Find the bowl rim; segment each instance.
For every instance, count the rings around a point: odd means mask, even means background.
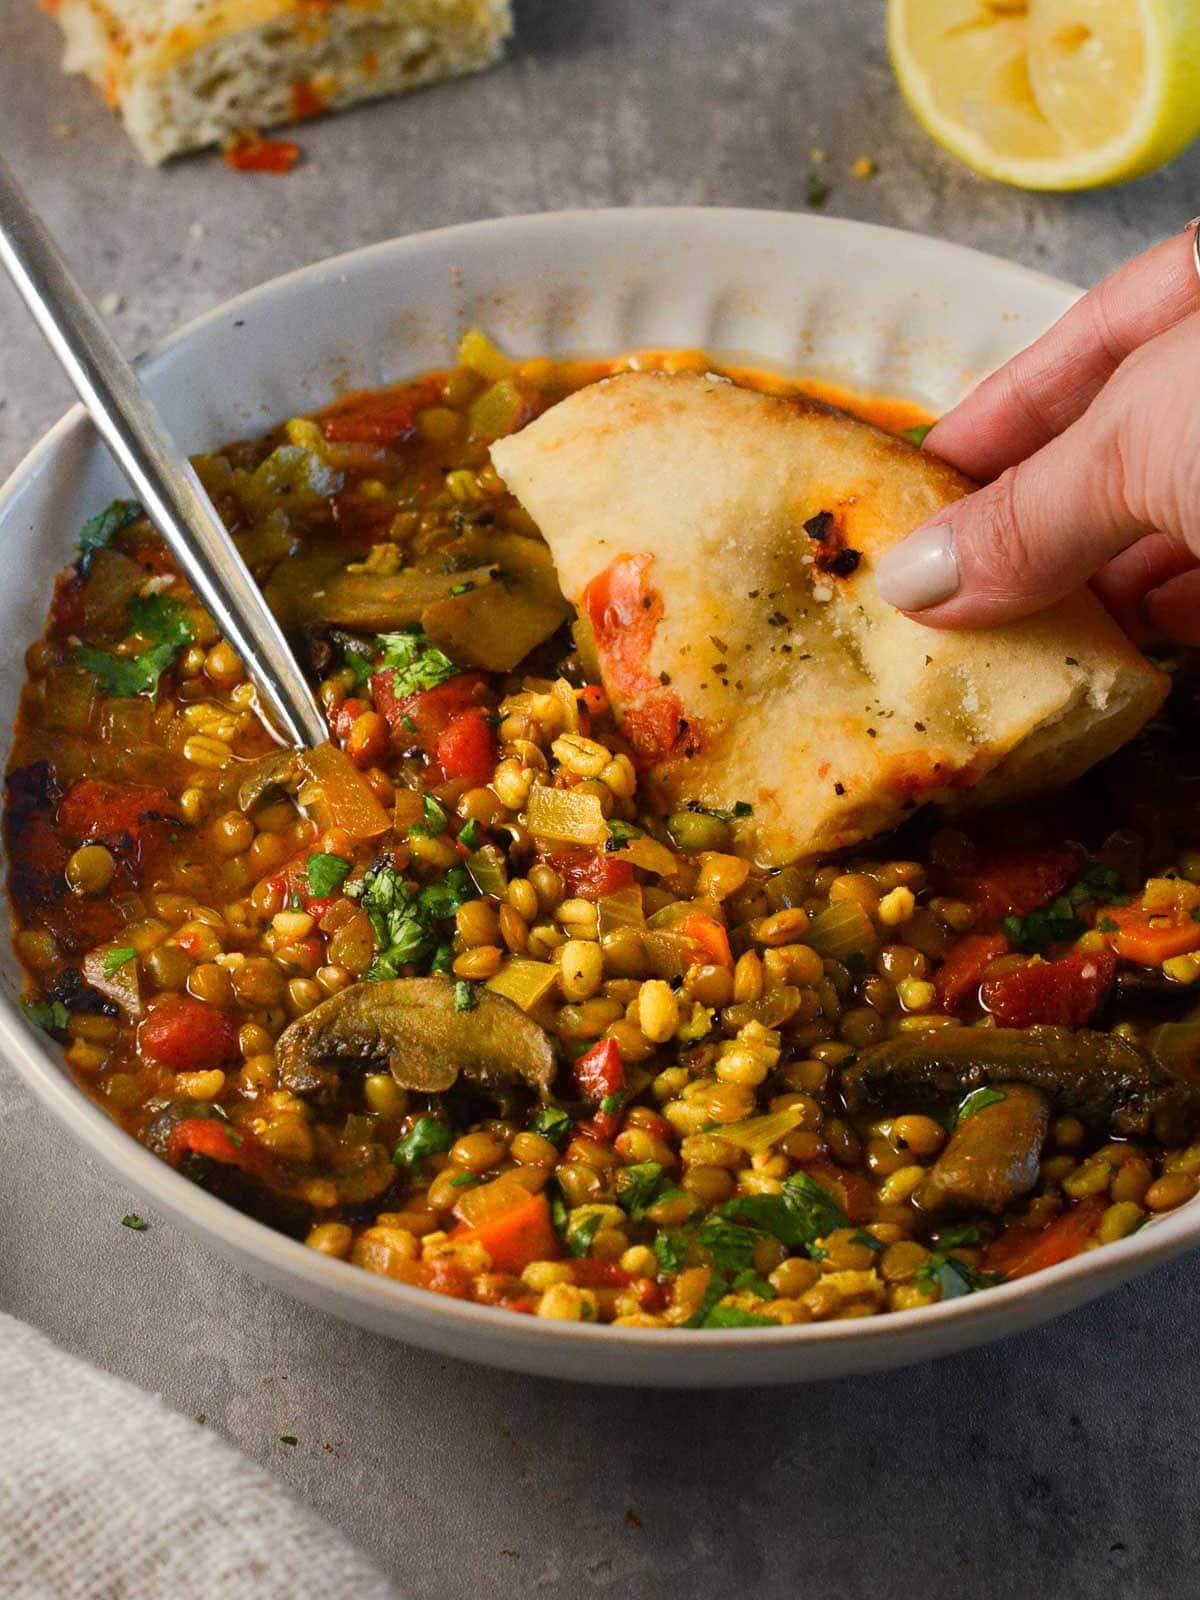
[[[483,1337],[507,1330],[539,1345],[661,1350],[683,1330],[605,1325],[546,1319],[433,1293],[331,1258],[247,1215],[196,1185],[141,1145],[78,1088],[60,1058],[6,994],[0,997],[0,1048],[41,1103],[113,1171],[214,1249],[253,1262],[271,1281],[305,1285],[310,1300],[342,1307],[355,1302],[383,1313],[400,1308],[425,1329],[457,1328]],[[289,288],[314,284],[347,268],[484,235],[494,238],[613,222],[735,228],[749,220],[852,237],[875,235],[881,244],[901,237],[905,249],[941,264],[948,256],[996,270],[1069,300],[1083,291],[1061,279],[969,246],[875,223],[762,208],[647,206],[573,209],[490,218],[397,236],[318,260],[258,284],[190,319],[135,358],[140,372],[210,329],[263,303]],[[1053,1296],[1055,1290],[1096,1277],[1117,1278],[1123,1267],[1148,1268],[1200,1239],[1200,1207],[1189,1220],[1186,1204],[1126,1238],[980,1294],[868,1318],[762,1328],[689,1330],[680,1350],[795,1347],[798,1354],[808,1348],[902,1341],[902,1334],[978,1320],[1017,1302]],[[20,486],[47,466],[72,435],[92,428],[81,404],[74,405],[32,446],[0,486],[0,517]]]

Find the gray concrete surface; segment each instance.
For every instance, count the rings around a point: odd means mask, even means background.
[[[885,1594],[1147,1600],[1195,1594],[1200,1405],[1193,1345],[1200,1311],[1200,1262],[1185,1259],[1083,1313],[997,1348],[882,1377],[780,1392],[687,1396],[566,1388],[441,1361],[340,1326],[235,1273],[156,1217],[141,1235],[118,1225],[132,1196],[72,1147],[0,1063],[0,1305],[219,1430],[375,1555],[407,1594],[444,1600],[597,1594],[639,1600],[705,1600],[734,1593],[858,1600]],[[285,181],[237,178],[211,157],[148,172],[88,92],[57,74],[55,30],[29,0],[0,0],[0,145],[44,210],[94,294],[120,298],[113,325],[131,351],[238,290],[327,253],[402,232],[487,215],[566,206],[674,202],[803,207],[811,148],[828,150],[829,211],[941,234],[1086,282],[1200,211],[1200,148],[1164,172],[1116,193],[1064,198],[1022,196],[977,181],[931,147],[909,121],[890,84],[876,0],[524,0],[510,60],[485,78],[361,111],[303,130],[306,164]],[[66,389],[6,286],[0,285],[0,472],[7,470],[65,405]],[[850,182],[846,168],[862,152],[880,162],[874,181]]]

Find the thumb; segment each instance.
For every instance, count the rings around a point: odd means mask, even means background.
[[[875,568],[878,591],[886,601],[933,627],[980,627],[1000,624],[1036,612],[1082,586],[1103,564],[1147,532],[1126,504],[1121,450],[1102,408],[1093,408],[1067,431],[984,488],[952,505],[885,553]]]

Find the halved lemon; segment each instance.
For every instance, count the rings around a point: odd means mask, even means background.
[[[1173,158],[1200,133],[1200,0],[888,0],[888,41],[897,80],[910,107],[929,135],[953,154],[989,178],[1032,189],[1069,190],[1115,183],[1145,174]]]

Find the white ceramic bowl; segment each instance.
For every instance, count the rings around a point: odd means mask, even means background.
[[[842,221],[750,211],[670,209],[555,214],[485,222],[383,243],[275,280],[188,326],[144,360],[141,373],[183,447],[204,450],[330,400],[341,386],[375,386],[448,361],[458,333],[477,322],[515,354],[612,353],[632,347],[696,346],[924,401],[937,411],[1060,316],[1077,291],[1002,261],[921,237]],[[246,1218],[185,1180],[130,1139],[74,1087],[56,1047],[27,1024],[16,1005],[21,977],[6,938],[0,957],[0,1049],[65,1128],[158,1206],[241,1266],[314,1305],[366,1327],[452,1355],[553,1377],[643,1385],[716,1386],[826,1378],[907,1363],[1021,1330],[1091,1298],[1197,1241],[1200,1211],[1194,1202],[1126,1240],[1015,1284],[919,1311],[807,1327],[699,1332],[622,1329],[540,1320],[420,1292],[320,1255]],[[0,590],[0,632],[11,642],[0,665],[0,725],[10,729],[23,673],[20,646],[40,633],[54,574],[69,560],[79,525],[125,488],[80,410],[74,410],[29,455],[0,494],[0,536],[8,577]]]

